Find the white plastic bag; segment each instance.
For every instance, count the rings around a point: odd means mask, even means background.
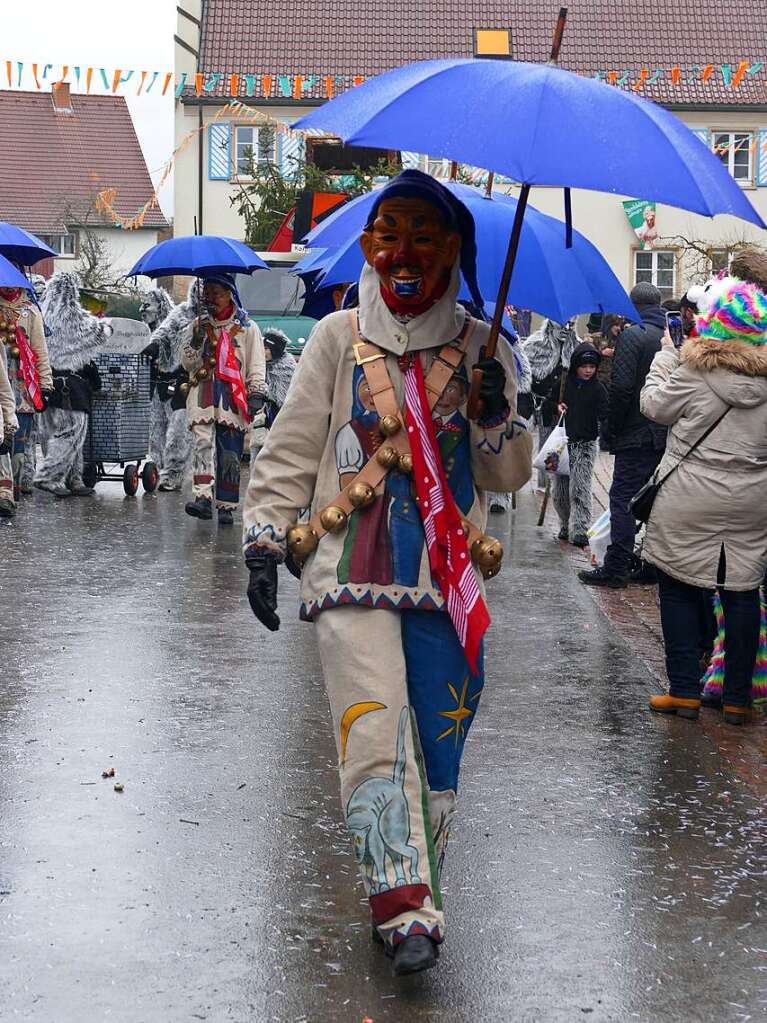
[[[609,509],[602,513],[589,529],[587,534],[593,563],[599,567],[603,564],[606,551],[611,539],[611,527],[610,512]]]
[[[569,476],[568,438],[563,423],[564,416],[561,416],[557,424],[538,452],[533,462],[533,467],[539,470],[562,476]]]

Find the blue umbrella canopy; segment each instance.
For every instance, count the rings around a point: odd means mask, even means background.
[[[351,144],[426,153],[497,171],[523,184],[589,189],[651,199],[708,216],[728,213],[764,227],[763,221],[719,158],[673,114],[634,94],[552,66],[500,60],[450,59],[420,62],[384,73],[341,95],[301,119],[294,127],[329,131]]]
[[[517,266],[508,295],[510,304],[533,310],[558,322],[563,322],[576,314],[600,310],[638,320],[638,314],[612,269],[594,245],[579,232],[573,231],[572,248],[565,247],[566,228],[564,223],[528,206],[521,232]],[[296,266],[295,272],[320,271],[313,283],[316,289],[358,279],[364,262],[358,239],[375,200],[375,193],[367,193],[346,204],[313,229],[307,237],[309,244],[328,247],[320,254],[312,254]],[[519,204],[515,197],[495,195],[491,200],[472,187],[450,181],[446,185],[467,207],[474,218],[477,249],[477,279],[484,297],[495,296],[503,269],[509,236]],[[460,297],[470,297],[464,286]]]
[[[219,236],[202,235],[179,237],[160,242],[145,253],[132,268],[128,276],[143,275],[152,278],[182,274],[204,277],[208,273],[219,272],[248,274],[257,269],[268,269],[267,264],[248,246],[234,239]]]
[[[8,259],[4,256],[0,255],[0,287],[21,288],[27,290],[31,290],[31,284],[28,278]]]
[[[32,266],[41,260],[55,255],[54,251],[40,239],[16,225],[6,222],[0,222],[0,255],[22,266]]]

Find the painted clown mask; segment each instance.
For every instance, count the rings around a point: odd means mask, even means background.
[[[364,229],[360,242],[366,261],[379,275],[384,299],[395,312],[416,314],[425,311],[439,299],[447,289],[452,269],[459,256],[462,241],[459,232],[447,225],[440,210],[430,202],[416,198],[390,198],[380,202],[374,221]]]

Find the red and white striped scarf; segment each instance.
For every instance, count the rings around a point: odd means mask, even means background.
[[[26,388],[30,400],[36,411],[42,411],[44,407],[39,380],[39,372],[37,368],[37,355],[32,348],[25,331],[17,323],[16,328],[16,344],[19,350],[19,362],[22,379]]]
[[[229,384],[232,400],[238,412],[246,419],[250,420],[247,403],[247,393],[243,381],[240,366],[236,357],[232,340],[228,330],[224,328],[221,332],[217,349],[217,360],[215,370],[216,377],[221,381]]]
[[[472,672],[476,673],[478,656],[482,638],[490,623],[490,615],[480,591],[475,571],[472,564],[461,516],[446,479],[431,411],[429,407],[420,355],[416,353],[405,373],[405,417],[413,464],[413,475],[432,573],[442,592],[450,616]]]

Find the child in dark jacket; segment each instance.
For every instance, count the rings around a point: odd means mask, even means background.
[[[600,425],[607,416],[608,392],[596,375],[602,356],[591,342],[583,342],[576,347],[571,357],[563,398],[558,410],[565,416],[565,426],[567,434],[570,476],[555,476],[553,491],[553,502],[561,522],[560,538],[582,548],[588,546],[587,532],[591,524],[592,508],[592,482]]]

